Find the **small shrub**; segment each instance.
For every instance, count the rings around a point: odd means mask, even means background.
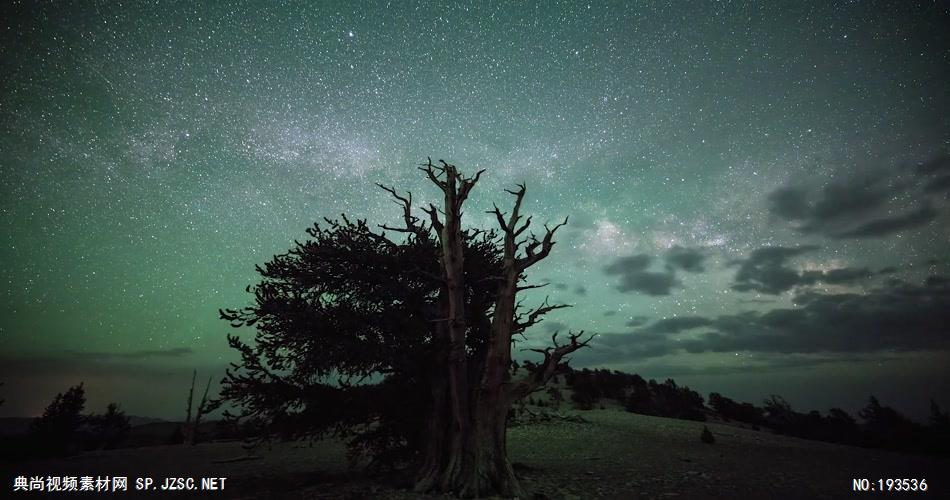
[[[703,443],[709,444],[713,444],[715,442],[715,438],[708,428],[709,427],[704,425],[700,438]]]

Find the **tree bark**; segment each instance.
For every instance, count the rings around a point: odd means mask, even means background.
[[[414,489],[419,492],[432,492],[453,493],[463,498],[487,496],[521,497],[523,492],[507,457],[506,438],[506,421],[509,404],[497,398],[505,398],[504,393],[500,391],[489,394],[482,392],[469,431],[464,433],[450,421],[450,402],[437,388],[432,394],[436,398],[440,397],[444,404],[430,412],[426,428],[429,432],[423,461]]]
[[[461,221],[462,205],[482,172],[471,178],[462,177],[454,167],[440,160],[441,166],[432,165],[431,159],[421,168],[444,193],[444,220],[440,220],[437,209],[431,205],[425,210],[430,216],[431,226],[439,235],[441,245],[442,287],[440,291],[440,302],[444,317],[439,319],[438,335],[445,335],[446,351],[438,357],[431,387],[432,402],[426,424],[427,437],[415,490],[421,492],[438,491],[468,497],[499,495],[507,497],[524,496],[508,458],[506,443],[507,417],[511,404],[540,387],[551,377],[563,355],[585,345],[572,334],[570,345],[554,346],[543,351],[546,360],[524,380],[513,383],[510,379],[512,335],[539,321],[544,314],[561,306],[549,306],[546,302],[529,314],[526,321],[519,321],[516,299],[523,271],[547,256],[553,244],[552,236],[561,224],[547,230],[541,241],[532,236],[520,243],[515,239],[530,226],[530,216],[519,228],[521,204],[525,193],[524,184],[516,191],[508,191],[517,197],[511,216],[507,221],[498,208],[494,210],[504,234],[503,270],[498,282],[488,344],[471,382],[468,373],[466,345],[466,305]],[[517,252],[523,243],[524,256],[518,257]],[[407,207],[410,199],[397,197]],[[406,208],[407,228],[412,219]]]

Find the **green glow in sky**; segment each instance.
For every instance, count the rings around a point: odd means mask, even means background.
[[[217,308],[246,305],[254,266],[289,248],[314,220],[343,213],[378,223],[395,222],[398,215],[376,181],[412,191],[420,203],[437,200],[435,190],[414,167],[427,156],[444,158],[467,172],[487,169],[466,210],[466,225],[492,228],[491,203],[510,205],[503,188],[527,182],[526,211],[549,221],[572,217],[551,257],[532,270],[531,280],[552,283],[528,298],[539,303],[546,295],[576,307],[558,311],[533,331],[539,343],[558,327],[600,332],[599,346],[575,357],[575,364],[629,370],[756,402],[771,391],[784,395],[799,409],[860,406],[871,392],[913,414],[926,412],[927,397],[950,395],[950,338],[938,308],[947,303],[948,207],[950,124],[948,13],[940,3],[814,2],[650,4],[549,2],[473,7],[413,3],[235,4],[61,2],[12,6],[0,22],[0,376],[3,415],[35,414],[59,391],[84,379],[94,409],[116,399],[133,415],[175,416],[181,413],[192,369],[220,375],[235,357],[224,342],[229,326],[217,318]],[[890,311],[894,293],[927,297],[917,323],[877,329],[907,311]],[[842,312],[840,329],[814,329],[828,324],[829,307]]]

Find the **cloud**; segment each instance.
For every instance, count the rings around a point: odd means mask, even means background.
[[[799,308],[781,308],[762,313],[743,313],[717,317],[710,325],[712,330],[696,339],[684,342],[683,347],[690,352],[727,352],[744,350],[783,353],[844,352],[871,352],[879,350],[900,350],[929,349],[950,347],[950,334],[945,325],[950,324],[950,289],[945,281],[934,286],[901,285],[896,287],[877,289],[867,294],[819,294],[810,292],[796,297]]]
[[[639,375],[646,377],[664,377],[695,376],[700,375],[707,376],[737,374],[764,373],[782,369],[812,367],[834,363],[851,362],[870,362],[879,363],[883,361],[888,362],[898,360],[899,356],[880,353],[867,354],[863,353],[853,354],[836,353],[832,355],[758,354],[752,359],[745,357],[740,357],[729,363],[703,366],[697,366],[674,363],[651,363],[638,370]]]
[[[807,200],[808,193],[804,188],[796,187],[786,186],[779,188],[767,195],[767,200],[770,212],[783,218],[792,221],[803,220],[808,217],[810,210]]]
[[[847,284],[866,279],[871,278],[874,274],[868,267],[856,268],[846,267],[848,268],[839,268],[826,271],[806,271],[801,274],[801,284],[804,285],[814,284],[820,282],[828,284]]]
[[[950,176],[945,176],[932,179],[924,188],[925,192],[929,194],[933,194],[941,192],[950,191]]]
[[[60,351],[37,353],[9,353],[0,355],[0,365],[6,370],[4,376],[34,378],[53,377],[65,374],[77,374],[80,378],[84,375],[107,378],[117,374],[148,374],[152,376],[181,373],[179,361],[193,355],[193,349],[186,347],[177,348],[115,352]]]
[[[579,285],[576,285],[574,289],[574,293],[579,296],[586,296],[587,292],[587,288],[583,286]]]
[[[652,334],[641,332],[631,333],[604,333],[597,335],[588,348],[579,350],[572,354],[572,363],[578,366],[626,362],[663,356],[676,351],[676,347],[658,334]]]
[[[566,331],[568,328],[566,324],[560,322],[554,321],[545,321],[541,324],[546,333],[553,333],[559,331]]]
[[[130,360],[156,358],[177,358],[187,356],[193,354],[193,349],[186,347],[176,347],[178,348],[147,350],[142,350],[123,352],[90,352],[72,351],[70,355],[80,358],[96,360]]]
[[[671,269],[677,269],[693,273],[699,273],[705,271],[704,265],[705,255],[701,249],[695,248],[687,248],[676,245],[670,248],[665,255],[665,259],[667,266]]]
[[[943,276],[929,276],[925,281],[926,286],[931,287],[947,287],[950,283],[950,278]]]
[[[646,254],[632,255],[634,256],[620,257],[606,267],[605,272],[609,275],[623,274],[642,271],[647,269],[652,261],[652,257]]]
[[[842,172],[838,179],[819,187],[791,184],[780,187],[768,194],[766,200],[770,213],[792,224],[798,232],[839,239],[846,238],[880,238],[925,225],[940,215],[933,205],[932,196],[950,189],[950,157],[943,155],[922,162],[909,171],[898,168],[867,173],[867,169],[854,169],[850,172]]]
[[[792,258],[811,251],[818,250],[817,246],[807,245],[809,246],[790,247],[776,246],[759,248],[751,252],[748,258],[742,261],[738,261],[739,265],[732,288],[738,291],[756,291],[769,294],[778,294],[797,286],[801,280],[801,274],[787,265],[787,261]]]
[[[665,318],[655,322],[648,327],[643,328],[638,331],[643,332],[665,334],[676,334],[687,330],[691,330],[705,326],[711,325],[711,320],[707,318],[698,316],[680,316],[682,317]]]
[[[673,273],[665,272],[659,272],[644,271],[623,276],[621,283],[618,287],[618,291],[625,292],[637,291],[652,296],[660,296],[669,295],[673,287],[679,286],[680,282],[675,277]]]
[[[915,170],[918,175],[929,175],[950,172],[950,155],[940,154],[917,164]]]
[[[850,230],[838,234],[836,237],[845,238],[861,238],[885,236],[889,234],[900,232],[907,229],[924,225],[935,219],[939,213],[928,203],[910,212],[891,217],[884,217],[866,222]]]
[[[619,258],[604,268],[604,272],[608,275],[620,275],[620,281],[616,289],[621,292],[637,292],[652,296],[658,296],[669,295],[673,287],[679,286],[680,282],[676,278],[672,270],[660,271],[651,271],[647,270],[654,258],[646,253]]]
[[[752,251],[747,259],[733,262],[739,266],[731,289],[739,291],[752,291],[776,295],[800,286],[822,283],[829,284],[848,284],[867,279],[875,275],[868,267],[856,268],[849,267],[826,270],[799,271],[788,265],[788,261],[802,254],[817,250],[818,246],[806,245],[807,246],[789,247],[777,246],[760,248]]]
[[[931,195],[950,191],[950,155],[939,155],[920,163],[916,166],[915,173],[927,181],[923,188],[923,192]]]
[[[834,353],[847,355],[902,351],[950,349],[950,331],[946,327],[950,322],[950,278],[943,276],[930,276],[922,286],[899,282],[862,293],[827,294],[810,292],[795,296],[796,307],[772,309],[766,312],[748,311],[714,317],[691,316],[662,319],[627,333],[610,333],[595,337],[596,348],[577,359],[593,364],[632,361],[682,352],[696,353],[750,352],[789,355]]]
[[[626,322],[626,326],[635,327],[641,326],[646,324],[649,320],[649,318],[645,316],[635,316]]]

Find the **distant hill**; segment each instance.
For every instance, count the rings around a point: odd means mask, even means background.
[[[0,436],[6,436],[19,435],[27,433],[33,418],[31,417],[0,417]],[[148,424],[167,422],[168,421],[158,418],[135,416],[130,416],[130,423],[133,428]]]

